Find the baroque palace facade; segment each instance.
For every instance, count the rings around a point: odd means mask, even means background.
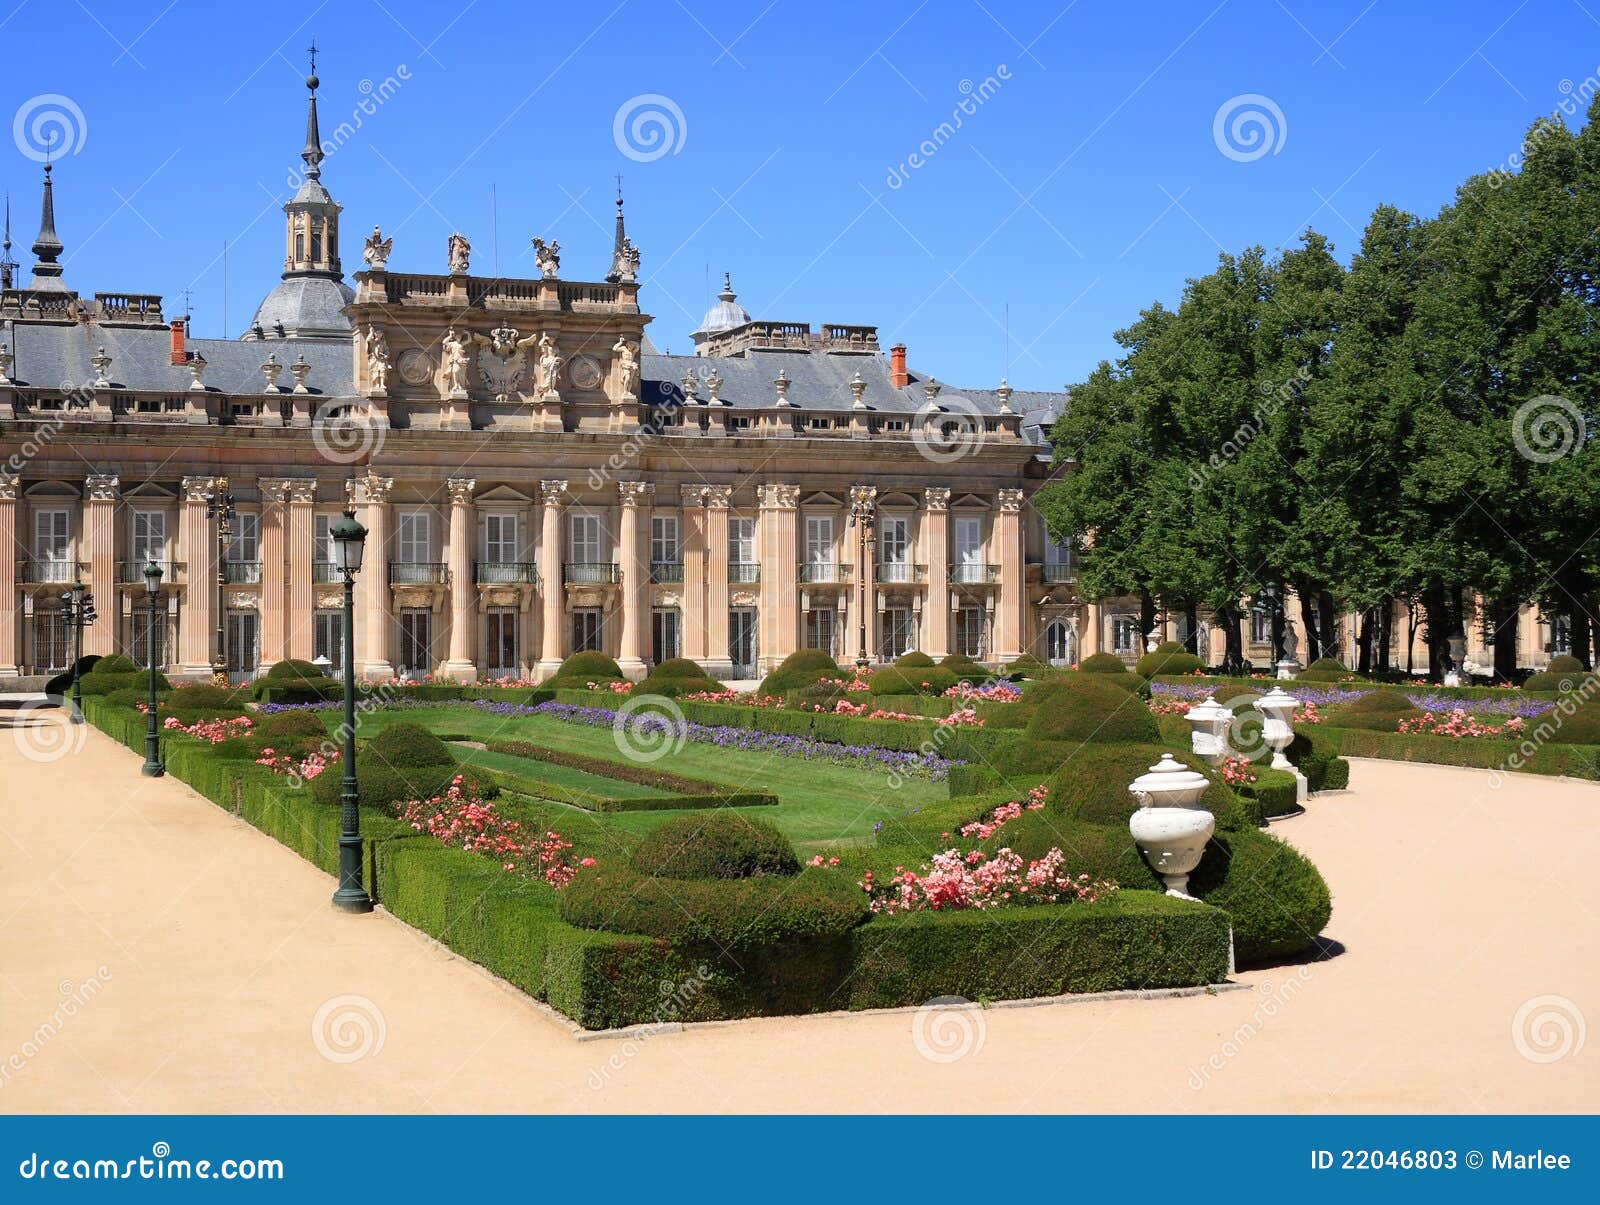
[[[1027,500],[1050,472],[1042,432],[1065,395],[948,388],[907,368],[903,346],[882,353],[875,327],[752,320],[727,284],[694,336],[694,355],[657,354],[640,304],[639,253],[625,233],[619,196],[611,268],[598,282],[563,278],[558,244],[534,240],[538,277],[513,280],[472,274],[468,241],[453,234],[441,274],[390,271],[390,241],[373,228],[351,287],[341,265],[341,208],[321,183],[322,150],[312,75],[302,184],[287,205],[284,274],[240,339],[197,339],[151,295],[73,292],[64,276],[48,165],[32,278],[22,287],[7,249],[0,305],[0,534],[17,552],[0,560],[0,589],[17,604],[0,631],[0,675],[57,672],[73,654],[63,598],[76,580],[94,593],[99,619],[83,633],[85,653],[124,652],[179,674],[208,675],[219,664],[243,679],[286,657],[342,659],[342,595],[327,529],[349,505],[370,531],[355,609],[357,671],[369,677],[430,672],[456,678],[543,675],[576,649],[603,648],[635,676],[666,656],[690,656],[724,678],[755,677],[801,646],[878,659],[917,648],[1003,662],[1029,650],[1065,663],[1100,646],[1100,626],[1074,595],[1070,555],[1049,542]],[[152,559],[165,570],[159,596],[147,597],[142,570]]]

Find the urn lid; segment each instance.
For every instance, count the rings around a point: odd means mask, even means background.
[[[1206,777],[1179,762],[1169,753],[1164,753],[1159,762],[1137,778],[1127,789],[1141,801],[1141,806],[1157,806],[1180,807],[1194,805],[1210,784]]]
[[[1191,707],[1184,717],[1190,724],[1210,724],[1218,722],[1232,722],[1233,712],[1219,704],[1213,696],[1208,695],[1203,701]]]
[[[1300,705],[1300,700],[1284,692],[1280,687],[1275,686],[1267,694],[1256,701],[1255,705],[1258,711],[1291,711]]]

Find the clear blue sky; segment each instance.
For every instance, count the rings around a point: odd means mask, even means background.
[[[345,208],[344,264],[357,269],[361,236],[376,222],[396,240],[391,269],[440,272],[452,228],[472,239],[476,272],[495,262],[491,186],[498,192],[499,271],[532,275],[530,236],[560,239],[565,277],[597,280],[609,266],[614,172],[623,172],[630,233],[643,250],[644,299],[657,345],[681,351],[726,270],[758,318],[871,323],[910,346],[912,365],[959,385],[993,385],[1005,366],[1004,313],[1009,304],[1013,385],[1048,390],[1079,379],[1114,348],[1112,332],[1213,264],[1219,248],[1288,245],[1309,222],[1329,235],[1346,259],[1375,203],[1434,213],[1464,176],[1504,163],[1530,123],[1600,71],[1600,1],[1556,0],[1407,4],[1394,0],[1032,4],[959,0],[830,3],[595,0],[587,4],[343,2],[226,6],[211,1],[5,0],[6,113],[54,92],[72,100],[75,146],[56,170],[58,223],[75,289],[163,292],[173,313],[190,287],[197,335],[238,334],[282,267],[282,205],[303,137],[305,46],[317,38],[324,138],[390,76],[399,87],[329,157],[322,179]],[[1250,160],[1248,144],[1222,153],[1213,133],[1218,110],[1247,93],[1269,98],[1273,152]],[[667,97],[672,149],[625,156],[614,134],[618,112],[649,93]],[[14,253],[26,270],[37,222],[39,166],[9,146],[3,180],[12,197]],[[948,137],[938,134],[968,87],[987,95]],[[889,174],[930,138],[936,151],[891,187]],[[226,330],[221,247],[229,243]]]

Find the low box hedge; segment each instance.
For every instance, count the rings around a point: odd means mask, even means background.
[[[620,797],[608,796],[514,772],[480,767],[480,771],[492,779],[501,790],[540,799],[566,804],[592,812],[609,813],[630,811],[697,810],[778,806],[779,800],[774,794],[752,791],[721,791],[653,796]]]
[[[722,784],[658,769],[651,765],[616,761],[602,757],[560,750],[522,740],[501,739],[487,741],[487,751],[580,770],[593,775],[660,789],[666,792],[682,794],[713,794],[725,792],[726,787]]]
[[[1532,740],[1516,741],[1491,738],[1456,738],[1417,733],[1389,733],[1324,726],[1324,739],[1335,743],[1341,756],[1383,759],[1600,780],[1600,746],[1541,743]]]
[[[1302,810],[1298,797],[1298,781],[1292,773],[1263,766],[1254,768],[1256,782],[1237,786],[1236,792],[1241,798],[1254,803],[1259,814],[1259,823],[1278,817],[1291,815]]]

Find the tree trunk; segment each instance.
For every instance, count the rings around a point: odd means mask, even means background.
[[[1224,674],[1239,674],[1243,664],[1243,644],[1240,612],[1236,605],[1229,605],[1217,610],[1215,618],[1224,631],[1225,639],[1225,652],[1223,666]]]
[[[1407,601],[1407,646],[1406,669],[1408,677],[1415,674],[1415,642],[1417,631],[1417,606],[1415,602]]]
[[[1340,632],[1340,620],[1339,609],[1332,595],[1325,590],[1318,593],[1318,600],[1320,615],[1319,631],[1322,641],[1322,655],[1326,657],[1335,657],[1347,661]]]
[[[1394,629],[1394,601],[1392,596],[1386,596],[1381,605],[1381,611],[1378,622],[1378,643],[1376,672],[1386,672],[1390,670],[1392,659],[1392,648]]]
[[[1356,669],[1359,674],[1368,675],[1372,672],[1372,662],[1374,627],[1374,609],[1363,610],[1360,617],[1357,642],[1358,648],[1358,663]]]
[[[1199,647],[1198,616],[1198,606],[1190,599],[1184,606],[1184,615],[1187,632],[1185,646],[1188,652],[1201,656],[1203,660],[1209,656],[1209,651],[1202,653]]]
[[[1302,627],[1305,635],[1305,665],[1311,665],[1323,655],[1322,650],[1321,630],[1315,604],[1315,596],[1306,592],[1296,592],[1300,605]]]
[[[1142,654],[1146,637],[1155,625],[1156,619],[1156,608],[1154,596],[1149,591],[1143,591],[1140,597],[1140,615],[1141,629],[1139,635],[1139,650]]]
[[[1489,616],[1494,636],[1493,659],[1495,680],[1503,682],[1514,680],[1517,667],[1517,653],[1520,607],[1517,600],[1501,598],[1490,602]]]

